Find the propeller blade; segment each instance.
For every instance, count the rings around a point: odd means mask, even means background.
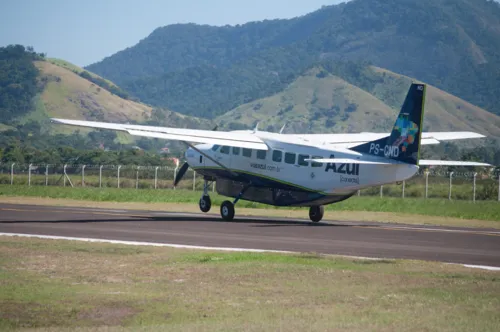
[[[174,187],[177,186],[178,183],[182,178],[188,169],[189,168],[189,164],[187,162],[183,164],[179,170],[179,171],[176,175],[176,176],[174,180]]]

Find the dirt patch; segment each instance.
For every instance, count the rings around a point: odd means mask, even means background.
[[[84,320],[89,320],[100,325],[107,325],[109,326],[122,325],[123,321],[131,317],[140,311],[132,307],[122,306],[107,306],[103,307],[98,307],[78,313],[77,318]]]

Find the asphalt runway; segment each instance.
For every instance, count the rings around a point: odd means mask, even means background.
[[[307,220],[295,220],[275,218],[269,219],[257,217],[236,217],[233,222],[223,222],[217,214],[218,208],[212,210],[210,214],[193,214],[162,212],[61,207],[9,204],[0,204],[0,233],[15,233],[147,242],[200,246],[274,250],[302,252],[310,252],[380,258],[403,258],[500,267],[500,231],[493,229],[474,229],[445,227],[329,221],[314,224]]]

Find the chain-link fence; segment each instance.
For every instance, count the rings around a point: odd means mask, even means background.
[[[0,184],[36,186],[102,187],[149,189],[173,189],[173,181],[179,168],[160,166],[95,165],[43,165],[6,163],[8,164],[0,164]],[[500,200],[500,175],[491,173],[457,172],[438,172],[432,171],[419,173],[409,180],[399,183],[369,188],[358,192],[359,196],[438,198],[454,200]],[[193,171],[190,168],[176,188],[200,191],[203,189],[203,179]]]
[[[10,163],[8,164],[0,164],[0,184],[5,184],[35,186],[57,186],[80,187],[121,188],[154,189],[173,189],[173,181],[179,168],[160,166],[103,165],[83,165],[69,164],[65,165],[31,164],[22,164]],[[189,168],[183,178],[176,188],[181,189],[202,190],[203,186],[202,178]]]

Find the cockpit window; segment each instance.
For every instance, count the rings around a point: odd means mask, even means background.
[[[213,144],[212,151],[217,151],[219,149],[220,145],[214,145]]]
[[[221,150],[220,148],[220,153],[227,154],[229,154],[230,149],[229,146],[222,146]]]

